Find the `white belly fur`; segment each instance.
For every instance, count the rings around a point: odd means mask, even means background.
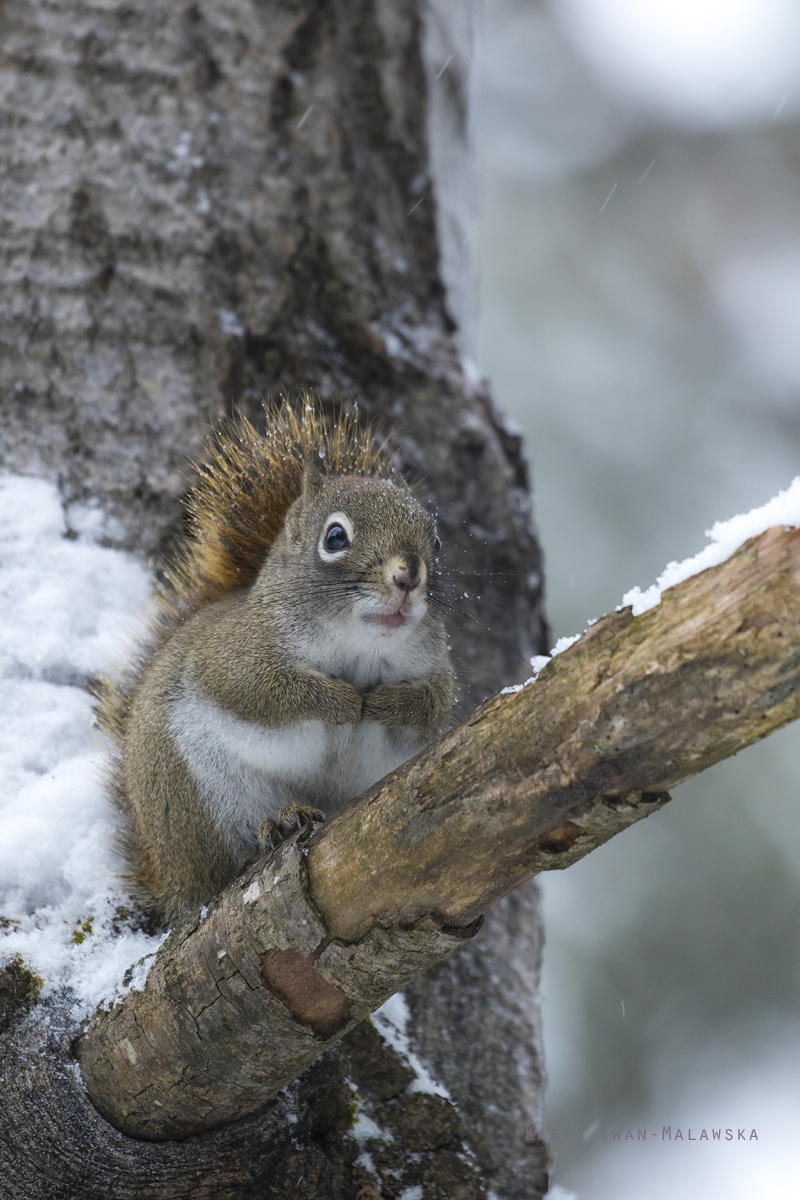
[[[246,851],[253,847],[263,820],[276,817],[283,806],[293,802],[319,807],[329,816],[420,749],[419,738],[411,730],[389,730],[375,723],[333,726],[316,719],[273,730],[241,719],[193,690],[187,689],[171,707],[169,729],[218,827],[232,847]]]

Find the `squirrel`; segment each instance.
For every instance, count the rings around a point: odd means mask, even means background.
[[[256,858],[308,823],[325,819],[422,748],[437,734],[453,702],[453,677],[441,609],[436,603],[438,539],[434,518],[418,502],[370,431],[343,412],[331,427],[306,395],[299,410],[268,405],[265,437],[243,415],[226,420],[213,435],[188,503],[189,533],[181,539],[157,593],[158,613],[146,644],[120,680],[98,684],[97,722],[114,740],[109,789],[123,819],[118,841],[130,893],[157,924],[169,926],[184,912],[218,894]]]

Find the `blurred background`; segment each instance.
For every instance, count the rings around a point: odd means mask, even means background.
[[[800,0],[487,0],[481,43],[482,66],[477,128],[481,187],[480,246],[481,291],[474,350],[504,409],[523,430],[533,471],[535,512],[545,553],[552,638],[580,631],[636,584],[646,588],[668,562],[697,552],[711,523],[763,503],[800,473]],[[565,873],[543,877],[547,934],[544,985],[549,1085],[545,1124],[556,1153],[555,1182],[585,1200],[795,1198],[800,1177],[800,729],[794,726],[676,790],[672,804]],[[647,1129],[647,1142],[614,1141],[612,1130],[628,1130]],[[711,1141],[711,1128],[733,1128],[734,1142]],[[661,1141],[664,1125],[682,1129],[683,1141]]]

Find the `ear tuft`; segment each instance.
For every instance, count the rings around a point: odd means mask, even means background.
[[[320,493],[327,476],[321,459],[316,457],[306,459],[303,473],[302,484],[302,494],[304,498],[313,499]]]

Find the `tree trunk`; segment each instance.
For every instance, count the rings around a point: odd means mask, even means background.
[[[130,2],[61,5],[18,0],[0,16],[3,93],[0,233],[8,281],[0,312],[3,460],[6,467],[59,479],[68,521],[76,503],[100,501],[106,540],[158,559],[179,521],[186,455],[198,455],[207,421],[237,406],[258,423],[261,395],[311,386],[331,405],[344,394],[395,434],[403,466],[436,504],[454,578],[467,595],[450,619],[463,715],[502,685],[525,677],[527,656],[545,649],[539,552],[529,526],[527,478],[517,438],[503,426],[484,387],[463,371],[452,312],[466,312],[459,199],[468,130],[468,28],[459,7],[412,0]],[[406,1089],[410,1071],[370,1026],[363,1026],[255,1117],[180,1143],[153,1145],[124,1138],[97,1116],[76,1080],[69,1050],[68,999],[18,1011],[4,1043],[0,1193],[3,1197],[392,1196],[419,1182],[427,1196],[536,1197],[546,1188],[545,1147],[525,1143],[525,1129],[540,1120],[540,1043],[535,996],[540,940],[534,890],[529,886],[495,908],[477,938],[409,989],[412,1038],[456,1102]],[[344,1075],[354,1078],[368,1115],[393,1137],[368,1143],[372,1172],[349,1134],[351,1096]],[[437,217],[446,250],[447,297],[437,247]],[[428,103],[438,115],[429,141]]]

